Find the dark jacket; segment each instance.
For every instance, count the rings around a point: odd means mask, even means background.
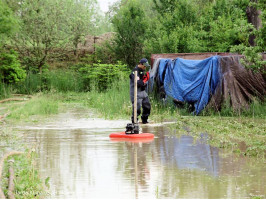
[[[144,83],[143,80],[145,73],[142,69],[137,66],[132,70],[132,71],[130,75],[129,74],[130,82],[130,95],[132,103],[134,100],[134,76],[135,76],[134,74],[136,70],[138,73],[139,80],[137,82],[137,98],[146,98],[148,96],[145,90],[147,85],[147,83]]]

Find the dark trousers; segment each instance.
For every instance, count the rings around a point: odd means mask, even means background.
[[[143,122],[147,122],[148,118],[150,114],[151,107],[150,102],[148,97],[144,98],[138,98],[137,101],[137,115],[138,117],[141,113],[141,106],[142,108],[142,115],[141,117]],[[132,122],[133,124],[134,116],[134,100],[132,103],[133,110],[132,113]]]

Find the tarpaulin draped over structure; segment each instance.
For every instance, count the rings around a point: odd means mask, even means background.
[[[218,56],[214,56],[203,60],[187,60],[180,58],[174,60],[166,59],[161,59],[158,71],[160,81],[163,82],[165,91],[167,95],[173,98],[183,102],[194,103],[195,110],[197,115],[207,105],[209,101],[210,95],[214,93],[215,89],[219,82],[218,60]]]
[[[255,74],[242,66],[239,60],[241,56],[232,55],[226,56],[214,56],[201,60],[187,60],[176,57],[174,60],[172,55],[171,59],[166,57],[166,55],[162,54],[162,58],[158,58],[158,53],[151,70],[151,77],[149,83],[149,93],[153,90],[155,83],[159,93],[162,94],[161,97],[165,97],[169,96],[179,102],[186,102],[194,104],[196,114],[199,114],[202,109],[204,109],[209,102],[208,108],[211,107],[220,110],[223,103],[229,100],[233,109],[247,108],[249,103],[253,100],[254,96],[258,97],[259,99],[264,100],[265,92],[265,81],[261,74]]]

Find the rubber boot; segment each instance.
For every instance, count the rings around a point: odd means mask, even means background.
[[[146,117],[141,117],[143,125],[144,124],[150,123],[148,121],[148,118]]]

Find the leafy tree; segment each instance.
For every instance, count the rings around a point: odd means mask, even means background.
[[[16,18],[14,16],[12,11],[8,6],[6,3],[1,0],[0,1],[0,45],[4,43],[7,39],[9,37],[15,32],[18,30],[18,22]]]
[[[266,73],[265,68],[266,70],[266,62],[264,59],[263,61],[262,53],[266,51],[266,27],[265,29],[266,21],[266,5],[264,0],[251,0],[248,5],[247,10],[247,17],[249,22],[250,22],[249,26],[250,26],[249,30],[251,30],[250,34],[247,38],[248,41],[232,47],[231,50],[233,52],[237,52],[245,56],[241,60],[242,64],[256,72],[259,72],[265,75]]]
[[[143,9],[139,2],[133,0],[129,0],[126,4],[121,6],[120,9],[114,17],[112,21],[116,32],[116,35],[114,40],[115,44],[114,50],[118,59],[126,63],[132,68],[140,58],[143,54],[143,45],[145,37],[145,33],[147,28],[147,24],[145,20],[145,14]]]
[[[95,20],[95,27],[93,31],[91,32],[95,35],[99,35],[109,32],[113,32],[113,28],[110,17],[108,14],[103,15],[105,16],[99,14]]]
[[[58,8],[60,8],[60,1],[46,0],[41,1],[27,0],[23,0],[22,4],[19,10],[21,18],[21,29],[14,39],[14,44],[20,53],[23,58],[24,63],[30,68],[36,68],[40,72],[42,72],[42,68],[51,52],[56,48],[62,47],[65,43],[66,36],[65,29],[67,28],[62,10]]]
[[[25,70],[23,70],[20,63],[16,52],[11,50],[10,52],[6,51],[6,50],[1,48],[2,46],[3,45],[8,44],[10,38],[18,29],[19,28],[18,21],[15,17],[12,10],[9,7],[4,1],[0,0],[0,81],[6,83],[14,83],[19,82],[19,81],[24,79],[26,75]]]
[[[85,34],[88,34],[92,20],[91,16],[93,15],[95,0],[22,0],[18,3],[13,0],[10,0],[10,5],[13,6],[13,9],[20,18],[21,29],[14,39],[14,44],[18,50],[23,59],[23,61],[28,67],[28,69],[37,69],[40,73],[48,59],[57,58],[63,54],[64,50],[68,49],[69,50],[74,49],[75,53],[79,41],[81,41]]]
[[[154,0],[155,9],[158,14],[157,19],[160,23],[157,25],[152,27],[153,32],[152,39],[148,39],[152,42],[147,41],[144,43],[150,46],[155,45],[154,51],[161,51],[161,53],[171,53],[206,52],[229,51],[230,47],[247,41],[246,39],[250,33],[250,27],[247,22],[245,15],[245,10],[249,0],[238,1],[240,0],[222,0],[218,1],[192,0],[180,0],[176,1],[162,0]]]
[[[70,36],[69,40],[72,44],[73,45],[74,55],[78,56],[77,55],[78,44],[84,41],[84,37],[89,33],[93,33],[95,28],[94,21],[97,20],[98,16],[96,12],[97,7],[96,0],[82,0],[76,1],[70,0],[67,2],[69,6],[66,6],[67,22],[69,30],[69,36]]]
[[[166,13],[173,14],[175,9],[175,7],[177,3],[177,1],[175,0],[153,0],[155,6],[154,6],[157,11],[160,15],[164,15]]]

